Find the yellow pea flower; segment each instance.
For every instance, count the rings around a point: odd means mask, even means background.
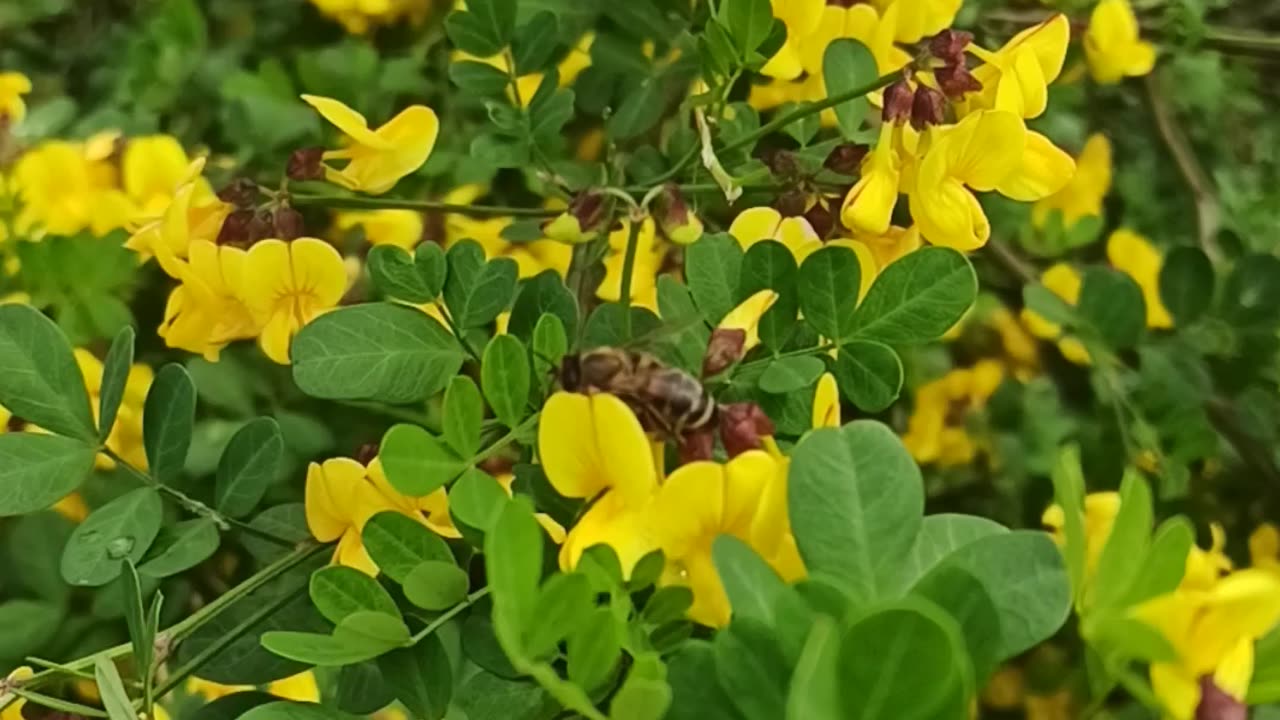
[[[426,106],[412,105],[375,130],[371,130],[365,117],[336,99],[304,94],[302,98],[348,137],[350,145],[344,149],[326,151],[323,155],[324,160],[347,160],[346,166],[340,169],[325,164],[325,178],[331,182],[351,190],[377,195],[387,192],[402,178],[414,172],[424,164],[432,151],[438,135],[439,125],[435,112]]]
[[[623,401],[612,395],[556,392],[544,404],[539,424],[538,439],[539,456],[549,482],[562,496],[595,501],[565,537],[559,557],[561,569],[573,569],[586,549],[597,544],[607,544],[617,553],[624,575],[628,576],[639,559],[659,546],[647,512],[659,483],[659,472],[651,445],[634,413]]]
[[[801,63],[801,50],[808,36],[818,29],[824,14],[825,0],[771,0],[772,14],[784,23],[786,30],[786,37],[782,46],[768,62],[762,67],[760,72],[767,76],[784,80],[794,80],[805,70]]]
[[[765,289],[755,293],[737,306],[722,319],[717,327],[718,330],[743,330],[745,334],[743,352],[749,351],[760,343],[759,330],[759,324],[763,315],[777,300],[779,296],[776,291]]]
[[[1101,216],[1103,200],[1109,191],[1112,178],[1112,147],[1106,136],[1096,132],[1088,138],[1076,160],[1076,169],[1070,180],[1057,192],[1036,202],[1032,209],[1032,223],[1039,228],[1045,227],[1050,213],[1055,210],[1062,212],[1063,227],[1071,228],[1083,218]]]
[[[331,245],[316,238],[300,238],[287,243],[274,239],[260,241],[249,250],[243,261],[241,296],[261,329],[260,344],[265,354],[277,363],[289,364],[289,346],[294,335],[317,316],[337,305],[346,289],[346,271],[341,257]]]
[[[692,590],[694,598],[687,615],[696,622],[713,627],[725,626],[730,618],[731,608],[712,558],[713,541],[721,534],[731,535],[749,544],[789,582],[804,575],[793,543],[787,544],[789,531],[777,515],[766,511],[764,499],[781,489],[785,496],[786,465],[762,450],[751,450],[739,455],[724,465],[712,462],[695,462],[680,467],[664,482],[653,503],[650,522],[665,555],[666,565],[660,582],[664,585],[684,585]]]
[[[404,209],[382,209],[378,210],[339,212],[335,218],[335,225],[338,230],[345,231],[358,227],[363,229],[366,240],[373,245],[387,244],[411,250],[422,240],[425,224],[423,214],[417,211]]]
[[[832,427],[830,428],[841,427],[841,413],[838,386],[834,376],[828,372],[820,377],[815,390],[812,415],[812,427],[817,428]]]
[[[1076,169],[1074,159],[1042,134],[1027,129],[1025,136],[1025,144],[1017,166],[996,185],[996,190],[1007,197],[1024,202],[1032,202],[1048,197],[1062,189],[1074,174]]]
[[[812,33],[805,37],[799,49],[799,57],[802,68],[811,75],[820,77],[823,72],[823,60],[825,52],[830,43],[840,38],[853,38],[866,45],[876,60],[881,76],[904,67],[911,58],[910,54],[894,45],[900,11],[897,3],[891,3],[882,15],[872,5],[856,4],[850,7],[828,5],[823,8],[821,17]]]
[[[593,31],[584,34],[564,58],[557,65],[558,87],[569,87],[583,71],[591,65],[590,50],[595,38]],[[515,88],[507,87],[506,92],[508,99],[522,107],[527,107],[545,78],[544,73],[534,72],[516,77]],[[481,63],[491,66],[505,74],[511,74],[511,55],[506,52],[484,57],[476,56],[461,50],[455,50],[452,54],[452,61],[457,62],[469,61]]]
[[[117,208],[119,202],[103,202],[115,188],[115,172],[105,163],[92,161],[86,156],[82,145],[59,140],[44,141],[21,155],[14,167],[12,176],[21,198],[22,206],[14,227],[21,234],[31,234],[34,230],[56,235],[73,235],[90,226],[96,234],[103,234],[127,219],[118,212],[107,213],[105,221],[100,215],[104,207]]]
[[[1225,554],[1226,536],[1224,528],[1219,523],[1212,523],[1210,527],[1211,545],[1207,550],[1194,545],[1189,550],[1184,570],[1184,575],[1178,587],[1183,590],[1208,590],[1218,583],[1220,579],[1234,568],[1233,561]]]
[[[26,106],[22,96],[31,92],[32,86],[30,79],[21,72],[0,72],[0,118],[12,126],[21,122],[26,115]]]
[[[895,149],[893,136],[900,124],[885,121],[881,126],[879,138],[875,147],[863,161],[859,180],[846,194],[841,209],[841,219],[844,225],[857,233],[879,236],[887,234],[891,225],[892,214],[897,202],[901,181],[901,160]]]
[[[151,367],[142,363],[136,363],[131,366],[127,375],[125,390],[117,414],[116,420],[105,445],[134,467],[145,470],[148,465],[143,440],[142,415],[146,397],[155,376]],[[101,383],[104,364],[86,349],[76,348],[73,354],[82,375],[96,423],[100,410]],[[114,467],[115,463],[105,455],[98,455],[98,467],[109,468]],[[73,508],[68,506],[67,511],[72,512]]]
[[[976,458],[980,449],[978,441],[969,434],[965,423],[967,414],[984,406],[1004,379],[1004,368],[998,360],[984,359],[969,368],[955,368],[941,378],[921,385],[916,391],[915,404],[902,440],[904,445],[919,463],[934,463],[946,467],[969,464]]]
[[[665,244],[657,237],[656,224],[652,217],[644,217],[637,236],[637,249],[631,287],[631,297],[632,305],[656,311],[656,289],[657,277],[666,254]],[[626,247],[629,241],[631,226],[631,220],[623,220],[618,228],[608,235],[609,253],[604,259],[605,275],[597,291],[597,298],[615,303],[621,299],[623,270],[625,262]],[[569,246],[562,245],[563,250],[572,252]]]
[[[973,77],[983,85],[983,90],[967,95],[957,107],[966,114],[985,109],[1007,110],[1025,118],[1039,117],[1047,107],[1047,86],[1056,80],[1061,72],[1070,38],[1070,23],[1065,15],[1058,14],[1017,34],[998,50],[988,51],[971,44],[967,50],[985,62],[972,71]]]
[[[1152,688],[1173,720],[1194,720],[1202,697],[1202,681],[1207,678],[1219,689],[1243,703],[1253,673],[1254,643],[1280,622],[1280,579],[1264,570],[1246,569],[1229,575],[1207,590],[1178,590],[1142,603],[1133,612],[1135,617],[1160,631],[1175,649],[1178,658],[1171,662],[1154,663],[1149,667]]]
[[[1100,0],[1093,10],[1084,40],[1086,59],[1091,74],[1096,82],[1104,84],[1118,83],[1125,77],[1137,77],[1150,73],[1154,65],[1156,55],[1154,45],[1140,39],[1138,22],[1128,0]]]
[[[25,720],[23,709],[27,701],[21,697],[14,698],[10,693],[1,693],[0,698],[0,706],[8,703],[0,713],[0,720]],[[7,683],[18,683],[28,680],[36,674],[30,666],[20,666],[9,673],[5,679]]]
[[[962,250],[973,250],[985,245],[990,235],[990,224],[980,204],[968,188],[981,191],[994,189],[1021,165],[1026,142],[1026,127],[1017,115],[1004,111],[983,111],[967,115],[955,126],[941,132],[920,162],[915,185],[910,195],[911,213],[925,239],[934,244]]]
[[[747,209],[738,214],[729,227],[728,233],[737,240],[744,250],[759,242],[766,240],[776,240],[788,248],[799,263],[815,251],[823,247],[823,243],[809,222],[803,217],[784,217],[772,207],[762,206]]]
[[[320,695],[318,685],[313,671],[307,671],[266,684],[266,692],[280,698],[296,702],[319,703]],[[187,693],[210,702],[235,693],[254,690],[254,685],[224,685],[190,675],[184,686]]]
[[[143,216],[152,217],[162,215],[178,187],[190,183],[200,183],[201,201],[213,194],[206,181],[198,176],[203,163],[194,172],[186,153],[176,138],[165,134],[132,138],[125,148],[121,162],[121,177],[124,190]]]
[[[909,253],[919,249],[922,245],[920,232],[917,226],[913,225],[908,228],[892,226],[884,233],[875,235],[869,234],[860,234],[854,237],[867,247],[871,253],[877,273],[884,270],[887,266]]]
[[[1079,365],[1088,365],[1091,361],[1089,354],[1082,343],[1074,337],[1062,337],[1062,327],[1025,307],[1021,313],[1021,319],[1029,331],[1037,337],[1048,340],[1058,340],[1059,349],[1068,360]],[[1041,284],[1068,304],[1073,306],[1078,302],[1082,283],[1081,275],[1070,265],[1060,261],[1046,269],[1041,275],[1040,280]]]
[[[433,5],[432,0],[310,0],[312,4],[323,14],[341,24],[348,33],[359,35],[367,34],[373,27],[390,25],[405,19],[415,27],[421,24],[429,14]]]
[[[199,157],[185,168],[185,181],[171,190],[172,194],[158,217],[141,223],[126,242],[125,247],[135,251],[145,260],[153,255],[163,270],[172,277],[181,280],[180,260],[188,257],[191,246],[198,241],[215,242],[223,222],[233,209],[214,195],[201,175],[205,160]]]
[[[1039,367],[1039,348],[1035,339],[1013,313],[1006,307],[1002,305],[994,309],[986,319],[987,324],[994,330],[1000,339],[1002,350],[1006,360],[1017,377],[1024,382],[1032,377]]]
[[[925,37],[934,35],[951,25],[962,4],[962,0],[872,0],[871,4],[884,15],[892,4],[905,8],[898,17],[896,26],[895,41],[902,43],[915,43]]]
[[[211,362],[216,362],[222,349],[231,342],[256,336],[261,328],[241,297],[247,252],[239,248],[217,245],[207,240],[196,240],[190,244],[187,261],[176,261],[175,270],[181,284],[172,291],[167,302],[163,321],[157,332],[168,346],[199,354]]]
[[[1120,508],[1120,496],[1117,491],[1094,492],[1085,496],[1083,505],[1084,517],[1084,536],[1086,552],[1085,579],[1091,578],[1103,549],[1110,535]],[[1054,504],[1045,510],[1041,519],[1042,524],[1051,530],[1054,538],[1060,545],[1064,543],[1065,514],[1061,506]]]
[[[1260,523],[1249,538],[1249,546],[1251,565],[1256,568],[1265,569],[1280,575],[1280,528],[1269,522]]]
[[[1142,290],[1146,307],[1146,320],[1148,327],[1160,329],[1172,328],[1173,324],[1172,318],[1161,299],[1159,291],[1159,276],[1163,261],[1161,254],[1146,238],[1135,232],[1122,228],[1113,232],[1107,240],[1107,257],[1112,266],[1130,276]]]

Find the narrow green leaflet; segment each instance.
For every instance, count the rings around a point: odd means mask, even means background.
[[[394,403],[408,403],[422,400],[443,390],[467,357],[454,337],[438,322],[417,309],[382,303],[371,303],[337,309],[318,318],[304,327],[294,339],[292,348],[293,376],[300,389],[313,397],[342,400],[360,399]]]
[[[453,246],[448,252],[447,257],[449,270],[444,289],[444,300],[453,321],[462,330],[479,327],[493,321],[499,314],[510,306],[515,293],[517,280],[517,268],[515,262],[507,257],[486,261],[483,250],[473,241],[466,241]]]
[[[525,651],[531,659],[541,659],[555,653],[559,642],[575,633],[584,619],[590,615],[594,606],[594,596],[590,583],[584,573],[558,573],[548,578],[541,586],[533,615],[538,619],[527,631],[524,638]]]
[[[898,354],[891,348],[879,342],[854,340],[841,346],[835,365],[835,374],[839,388],[848,399],[861,410],[868,412],[879,412],[887,408],[898,398],[903,382],[903,367]]]
[[[866,46],[854,39],[840,38],[827,45],[823,58],[823,74],[827,98],[833,97],[865,86],[876,80],[878,73],[875,58]],[[841,103],[833,107],[841,133],[845,140],[854,141],[860,137],[861,127],[869,106],[867,97],[859,97]]]
[[[666,666],[657,652],[647,652],[637,656],[620,688],[610,701],[610,717],[614,720],[660,720],[665,717],[672,699],[672,691],[666,679]]]
[[[1083,599],[1086,555],[1086,541],[1084,519],[1084,501],[1085,487],[1078,445],[1062,448],[1051,475],[1056,506],[1062,511],[1061,531],[1063,538],[1063,554],[1071,585],[1073,599],[1078,607]]]
[[[758,380],[759,387],[766,392],[780,394],[794,392],[812,385],[825,370],[826,366],[821,359],[811,356],[781,358],[768,365]]]
[[[110,720],[137,720],[137,716],[132,707],[132,702],[128,695],[118,671],[112,660],[99,656],[94,663],[95,676],[99,693]]]
[[[388,430],[381,443],[379,457],[388,482],[400,492],[413,497],[423,497],[450,482],[467,467],[467,463],[458,457],[441,441],[417,425],[399,424]]]
[[[482,385],[485,396],[498,418],[509,427],[514,428],[529,413],[530,373],[528,354],[520,340],[510,335],[496,335],[484,350],[481,372]]]
[[[212,556],[219,546],[220,540],[217,527],[210,518],[195,518],[162,528],[138,568],[138,573],[155,578],[168,577],[192,568]]]
[[[268,631],[261,636],[261,644],[269,651],[284,658],[309,665],[334,666],[343,666],[371,660],[395,648],[397,644],[360,633],[345,631],[342,636],[292,631]],[[396,622],[395,617],[372,615]]]
[[[448,654],[438,634],[431,634],[410,647],[393,651],[378,659],[378,667],[389,687],[414,716],[423,720],[441,720],[447,712],[453,688],[453,672]]]
[[[454,61],[449,64],[448,73],[450,80],[462,90],[480,97],[501,95],[509,85],[510,79],[508,75],[499,69],[485,63],[474,61]]]
[[[96,509],[76,528],[64,549],[61,561],[61,576],[70,584],[76,586],[101,586],[114,580],[120,574],[120,561],[127,557],[137,564],[145,554],[157,535],[163,518],[163,508],[159,494],[154,488],[142,487],[127,493]]]
[[[744,542],[732,536],[722,534],[713,541],[713,560],[731,606],[734,618],[748,618],[771,624],[773,620],[773,607],[776,597],[786,586],[776,572]]]
[[[580,620],[577,629],[567,640],[568,662],[568,674],[571,681],[589,692],[598,689],[610,678],[622,655],[622,639],[618,621],[606,607],[597,607]]]
[[[135,332],[131,326],[125,326],[115,337],[104,361],[99,398],[98,442],[105,442],[112,429],[126,389],[129,373],[133,363]]]
[[[686,249],[685,262],[685,272],[689,290],[704,317],[710,324],[715,325],[737,305],[738,288],[744,253],[737,239],[726,233],[715,234],[707,234]]]
[[[1120,507],[1086,590],[1085,604],[1097,608],[1115,607],[1127,594],[1128,589],[1146,563],[1148,547],[1151,540],[1154,514],[1150,489],[1145,480],[1135,471],[1130,470],[1124,477],[1120,491]]]
[[[854,313],[858,300],[861,272],[857,257],[851,249],[842,247],[827,247],[810,254],[801,265],[799,271],[800,307],[807,321],[824,337],[835,339],[845,338],[852,332]]]
[[[148,472],[160,483],[171,483],[180,478],[191,442],[195,418],[196,402],[195,386],[186,370],[181,365],[169,364],[161,368],[150,388],[145,401],[143,418],[144,442],[148,464]]]
[[[83,377],[65,337],[55,323],[33,308],[22,304],[0,305],[0,369],[0,404],[15,416],[55,433],[91,442],[96,441],[97,433]]]
[[[479,450],[484,411],[484,406],[478,388],[470,377],[461,376],[454,378],[445,394],[443,408],[442,431],[445,440],[460,457],[471,457]]]
[[[562,321],[555,314],[546,314],[541,317],[534,329],[531,345],[534,378],[538,380],[540,389],[546,390],[554,381],[554,375],[559,369],[564,356],[568,353],[568,338]]]
[[[537,13],[526,23],[516,30],[512,43],[512,53],[516,71],[520,76],[544,69],[554,54],[558,41],[558,26],[555,13],[544,10]]]
[[[838,679],[836,675],[839,647],[839,635],[832,618],[821,616],[814,622],[792,676],[786,711],[786,720],[835,720],[841,717]]]
[[[341,565],[322,568],[312,574],[309,587],[310,596],[317,610],[327,619],[336,625],[340,624],[349,616],[361,611],[379,612],[399,619],[399,611],[390,595],[376,580],[359,570]]]
[[[526,500],[518,498],[505,504],[491,530],[486,534],[484,546],[487,574],[492,595],[494,628],[500,642],[510,656],[522,653],[522,635],[535,619],[533,613],[537,599],[543,552],[542,534],[530,506]]]
[[[769,35],[773,20],[773,14],[768,0],[724,0],[720,5],[718,20],[728,32],[741,58],[746,58],[764,42]]]
[[[283,436],[277,421],[269,417],[260,417],[243,426],[230,440],[219,462],[214,493],[215,505],[219,511],[236,518],[247,516],[258,505],[270,484],[275,481],[279,473],[285,450]]]
[[[362,532],[362,539],[366,549],[382,571],[394,580],[403,584],[413,569],[427,561],[452,562],[453,556],[444,540],[412,518],[397,511],[384,511],[374,516],[366,523]]]
[[[121,562],[121,572],[119,584],[123,602],[125,619],[134,652],[133,656],[136,666],[144,672],[150,672],[155,648],[155,638],[151,633],[144,602],[143,593],[137,569],[130,560],[126,559]]]
[[[960,252],[944,247],[926,247],[910,253],[890,264],[877,278],[858,308],[853,320],[853,332],[858,339],[874,340],[892,345],[919,343],[939,338],[960,319],[973,302],[977,291],[977,278],[968,260]]]
[[[52,435],[29,433],[1,433],[0,438],[0,517],[26,514],[49,507],[81,485],[93,468],[96,454],[96,448],[80,440]]]
[[[619,140],[628,140],[641,135],[653,127],[662,117],[666,105],[661,83],[657,79],[651,76],[643,79],[635,90],[628,94],[618,107],[616,112],[606,119],[605,127],[610,136]]]
[[[451,561],[430,560],[421,563],[412,570],[402,583],[406,598],[415,605],[425,610],[440,611],[452,607],[466,598],[469,582],[469,578],[466,572]]]
[[[508,495],[495,478],[480,470],[472,468],[463,473],[449,492],[450,512],[454,519],[466,526],[486,533],[495,522],[508,500]]]
[[[1195,542],[1195,528],[1186,517],[1176,516],[1165,521],[1157,528],[1142,564],[1136,572],[1127,592],[1118,607],[1130,607],[1151,598],[1173,591],[1181,581],[1186,569],[1185,559]]]

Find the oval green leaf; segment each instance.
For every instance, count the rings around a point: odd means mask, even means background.
[[[159,531],[163,516],[162,502],[157,491],[150,487],[142,487],[127,493],[96,509],[76,528],[64,549],[61,561],[61,574],[69,584],[77,586],[100,586],[112,581],[120,574],[121,561],[127,557],[136,564],[146,553]]]

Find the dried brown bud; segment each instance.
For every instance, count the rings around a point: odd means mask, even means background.
[[[785,217],[793,217],[803,215],[806,209],[807,199],[805,193],[797,189],[791,189],[780,193],[774,202],[774,207],[779,213]]]
[[[279,207],[272,214],[272,224],[275,231],[274,237],[284,240],[291,240],[306,234],[302,214],[292,207]]]
[[[937,90],[921,85],[916,90],[913,102],[911,120],[912,127],[918,130],[922,130],[929,126],[943,123],[945,119],[945,109],[947,105],[947,98]]]
[[[676,183],[667,183],[657,198],[655,209],[658,222],[664,234],[673,242],[679,245],[690,245],[703,235],[703,223],[690,209]]]
[[[785,150],[776,149],[766,153],[762,159],[774,176],[784,179],[789,179],[798,177],[800,170],[793,153]]]
[[[255,214],[253,210],[238,210],[229,214],[225,219],[216,240],[217,244],[222,245],[243,246],[249,244],[249,227],[254,218]]]
[[[16,415],[10,415],[10,416],[6,424],[7,431],[12,432],[18,432],[22,431],[26,424],[24,419]]]
[[[1227,693],[1216,685],[1211,675],[1207,675],[1200,678],[1201,698],[1195,716],[1195,720],[1247,720],[1248,708],[1243,702]]]
[[[252,208],[257,200],[259,191],[256,183],[247,178],[238,178],[217,192],[217,196],[223,201],[233,205],[240,209]]]
[[[949,64],[962,64],[964,51],[974,38],[970,32],[946,29],[931,38],[929,42],[930,53],[935,57],[943,60]]]
[[[354,459],[363,465],[367,465],[377,458],[380,450],[380,446],[378,442],[370,442],[362,445],[357,449]]]
[[[703,360],[702,377],[710,377],[718,374],[728,368],[741,359],[744,353],[746,338],[746,331],[742,329],[716,329],[711,335],[706,353]]]
[[[935,70],[935,78],[942,91],[950,98],[957,99],[969,92],[976,92],[982,90],[982,84],[969,71],[963,64],[949,65]]]
[[[274,237],[275,230],[273,221],[269,215],[265,213],[253,213],[247,224],[245,241],[249,246],[261,240]]]
[[[721,439],[727,453],[731,458],[752,449],[759,449],[763,446],[762,439],[767,436],[772,436],[775,431],[774,424],[757,404],[744,402],[725,405],[721,410]]]
[[[885,122],[894,122],[901,123],[906,121],[910,118],[913,95],[911,87],[905,80],[901,80],[889,86],[884,93],[884,102],[882,118]]]
[[[500,456],[495,456],[486,459],[480,462],[477,467],[487,473],[495,477],[513,472],[514,463],[510,457]]]
[[[714,426],[707,426],[684,436],[679,447],[679,456],[681,464],[685,464],[693,462],[711,460],[714,452]]]
[[[824,162],[824,167],[834,172],[846,175],[854,175],[858,173],[862,162],[869,150],[868,145],[851,143],[843,143],[836,146],[828,155]]]
[[[287,164],[286,173],[290,179],[302,181],[323,179],[325,174],[324,167],[322,162],[324,149],[317,147],[296,149],[290,156]]]
[[[818,200],[803,215],[820,238],[826,238],[830,235],[836,224],[836,217],[824,201]]]

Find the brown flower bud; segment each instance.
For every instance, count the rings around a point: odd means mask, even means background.
[[[807,201],[806,195],[801,191],[797,189],[791,189],[785,191],[778,195],[774,202],[774,207],[779,213],[785,217],[791,217],[800,216],[805,213]]]
[[[1195,720],[1246,720],[1248,713],[1247,706],[1241,701],[1223,690],[1216,685],[1211,675],[1206,675],[1200,678],[1201,698],[1195,716]]]
[[[883,121],[901,123],[906,121],[910,118],[913,95],[911,87],[905,80],[901,80],[889,86],[884,93],[884,103],[882,115]]]
[[[718,374],[728,368],[741,359],[744,353],[746,338],[746,331],[742,329],[717,329],[712,332],[706,353],[703,360],[702,377],[710,377]]]
[[[577,244],[589,241],[598,236],[604,222],[607,207],[606,196],[598,191],[588,190],[579,193],[573,198],[565,212],[543,225],[544,231],[549,238],[571,244]]]
[[[937,58],[945,60],[949,64],[963,64],[963,53],[973,39],[972,33],[949,29],[945,29],[930,39],[929,44],[930,54]]]
[[[217,196],[223,201],[241,209],[250,208],[256,203],[258,196],[258,185],[248,178],[238,178],[217,192]]]
[[[947,98],[937,90],[921,85],[916,90],[913,102],[911,120],[912,127],[918,130],[922,130],[929,126],[943,123],[945,119],[945,110],[947,103]]]
[[[16,415],[11,415],[8,420],[6,426],[7,432],[18,432],[22,431],[26,424],[24,419]]]
[[[215,242],[220,245],[243,246],[249,243],[249,226],[253,219],[255,214],[253,210],[236,210],[228,215],[224,221]]]
[[[820,238],[827,238],[835,227],[836,219],[826,202],[819,200],[812,205],[803,215]]]
[[[711,460],[714,452],[714,427],[709,426],[685,435],[681,440],[679,448],[679,456],[681,464],[685,464],[693,462]]]
[[[976,92],[982,90],[982,84],[969,71],[963,64],[949,65],[935,70],[935,78],[942,91],[950,98],[957,99],[969,92]]]
[[[658,196],[655,207],[657,220],[664,234],[673,242],[679,245],[690,245],[701,237],[704,229],[701,221],[689,208],[677,184],[667,183]]]
[[[766,153],[762,159],[774,176],[784,179],[796,178],[800,171],[793,153],[785,150],[776,149]]]
[[[868,145],[851,143],[843,143],[836,146],[828,155],[824,162],[824,167],[834,172],[846,175],[856,175],[859,171],[862,162],[869,150]]]
[[[286,174],[290,179],[302,181],[323,179],[325,175],[324,167],[322,162],[324,149],[316,147],[296,149],[290,156],[286,168]]]
[[[721,439],[727,453],[731,458],[752,449],[759,449],[763,446],[762,439],[775,433],[775,426],[759,406],[753,403],[744,402],[725,405],[721,410]]]
[[[362,445],[357,449],[354,459],[363,465],[367,465],[378,457],[380,446],[378,442],[369,442]]]
[[[279,207],[272,213],[272,222],[275,233],[274,237],[284,240],[292,240],[305,234],[304,220],[300,212],[290,207]]]
[[[247,224],[246,239],[246,244],[251,245],[261,240],[273,237],[275,232],[274,223],[270,216],[265,213],[253,213]]]

